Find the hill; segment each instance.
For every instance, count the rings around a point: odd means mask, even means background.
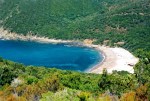
[[[123,71],[119,72],[115,71],[111,74],[109,74],[104,69],[103,74],[93,74],[83,73],[68,71],[60,70],[52,68],[51,69],[42,67],[27,66],[21,65],[23,64],[16,63],[0,58],[0,100],[3,101],[49,101],[53,98],[53,101],[61,101],[59,100],[68,101],[108,101],[116,100],[127,101],[134,101],[136,98],[136,101],[148,101],[148,100],[150,96],[150,83],[149,85],[150,79],[150,52],[148,53],[142,52],[144,51],[138,51],[140,52],[139,56],[142,53],[141,61],[135,66],[135,73],[133,74]]]
[[[136,49],[141,48],[145,50],[150,50],[150,33],[149,35],[150,29],[150,4],[149,0],[122,0],[124,1],[116,0],[59,0],[12,0],[0,0],[0,13],[1,11],[0,18],[0,25],[11,32],[15,32],[19,34],[23,34],[32,33],[41,36],[46,36],[50,38],[63,39],[81,39],[79,40],[88,39],[96,39],[95,44],[102,44],[107,41],[106,45],[113,46],[122,46],[127,49],[133,51]],[[117,44],[121,42],[125,44]]]

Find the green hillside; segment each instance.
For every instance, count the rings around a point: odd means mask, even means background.
[[[77,72],[46,68],[42,67],[26,66],[6,60],[0,58],[0,101],[119,101],[150,101],[150,0],[0,0],[0,26],[7,30],[11,32],[15,32],[18,34],[23,34],[25,35],[30,32],[36,35],[41,36],[45,36],[50,38],[61,39],[78,40],[91,39],[95,39],[94,44],[104,44],[110,46],[120,46],[127,49],[135,54],[140,60],[134,68],[135,73],[133,74],[123,71],[119,72],[115,71],[111,74],[109,74],[104,70],[103,74],[95,74],[81,73]]]
[[[15,32],[19,34],[27,34],[29,31],[40,36],[46,36],[50,38],[63,39],[96,39],[95,43],[99,44],[103,44],[104,39],[110,41],[106,44],[114,47],[114,43],[120,42],[124,42],[126,44],[120,45],[132,51],[139,48],[150,50],[150,33],[149,35],[150,29],[150,1],[148,0],[90,0],[12,0],[1,0],[0,6],[0,10],[1,14],[0,15],[1,24],[5,29],[9,29],[10,31]]]
[[[108,74],[106,70],[104,70],[103,74],[98,74],[82,73],[62,70],[45,68],[43,67],[25,66],[21,64],[5,60],[1,58],[0,59],[0,101],[55,101],[90,101],[118,101],[119,99],[122,101],[148,101],[150,98],[150,52],[138,51],[138,55],[141,56],[141,61],[134,67],[135,71],[134,75],[124,71],[119,72],[115,71],[111,74]]]

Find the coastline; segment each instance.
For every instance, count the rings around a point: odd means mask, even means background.
[[[39,37],[35,35],[33,35],[30,33],[29,32],[26,36],[21,34],[20,35],[15,33],[12,33],[8,31],[3,29],[4,28],[0,28],[0,39],[9,40],[15,40],[30,41],[34,41],[44,43],[71,43],[75,41],[69,40],[59,40],[61,39],[58,40],[54,39],[50,39],[47,37]]]
[[[138,63],[139,59],[134,56],[128,51],[122,48],[118,47],[112,48],[104,46],[99,46],[99,48],[102,52],[104,56],[105,54],[105,58],[102,63],[96,65],[95,67],[91,68],[89,72],[91,73],[95,73],[100,74],[102,73],[104,68],[107,69],[108,73],[112,73],[114,70],[121,71],[128,71],[130,73],[134,73],[134,69],[133,68],[136,63]]]
[[[104,68],[106,68],[108,72],[108,73],[112,73],[113,70],[122,71],[122,70],[127,71],[131,73],[134,73],[134,69],[133,68],[135,64],[139,61],[139,59],[135,57],[128,51],[122,48],[117,48],[119,47],[112,48],[105,46],[95,45],[91,43],[93,42],[81,42],[73,40],[62,40],[50,39],[47,37],[40,37],[30,34],[25,35],[27,36],[21,35],[19,35],[15,33],[10,33],[9,31],[5,30],[2,28],[0,28],[0,39],[7,40],[16,40],[29,41],[33,41],[45,43],[55,43],[53,44],[62,43],[79,43],[80,46],[84,46],[96,49],[97,50],[101,53],[102,53],[103,59],[102,61],[93,67],[87,70],[86,72],[89,73],[94,73],[101,74]]]

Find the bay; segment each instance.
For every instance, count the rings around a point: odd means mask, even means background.
[[[69,44],[57,44],[43,43],[28,41],[23,41],[5,40],[0,40],[0,57],[2,57],[5,59],[7,59],[16,62],[23,63],[24,65],[43,66],[47,67],[48,68],[54,68],[54,67],[59,69],[68,70],[79,71],[84,72],[90,68],[91,68],[96,65],[103,60],[102,54],[99,51],[92,48],[76,46],[73,46]]]

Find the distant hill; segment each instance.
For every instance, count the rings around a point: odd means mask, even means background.
[[[103,44],[105,42],[106,45],[112,46],[116,45],[118,46],[122,46],[132,51],[136,49],[141,48],[146,50],[150,50],[150,1],[148,0],[12,0],[0,0],[0,26],[2,26],[6,29],[19,34],[27,34],[29,31],[40,36],[46,36],[50,38],[63,39],[96,39],[95,43],[99,44]],[[123,43],[125,44],[118,44]]]

